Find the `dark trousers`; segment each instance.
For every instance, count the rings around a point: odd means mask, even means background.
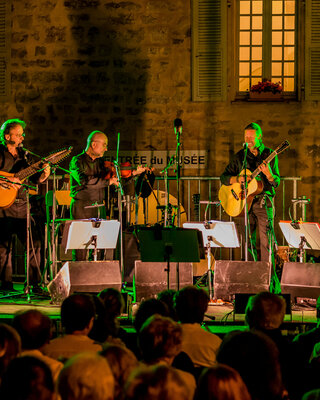
[[[26,218],[2,217],[4,218],[0,218],[0,278],[3,284],[12,282],[12,252],[13,236],[16,235],[23,245],[26,246],[27,232],[27,227],[26,229],[27,222]],[[32,243],[30,240],[29,265],[29,282],[31,285],[38,284],[41,279],[40,267],[41,255],[41,243],[35,229],[32,228]]]
[[[250,239],[249,234],[251,235],[251,244],[248,240],[248,253],[250,256],[248,259],[254,260],[269,261],[269,235],[273,233],[270,230],[270,223],[273,224],[273,210],[268,201],[264,196],[260,196],[255,198],[249,212],[249,219],[250,229],[247,237]],[[238,224],[240,232],[242,238],[243,250],[244,252],[245,239],[245,222],[243,217],[239,219]],[[259,245],[260,253],[258,251],[257,230],[259,233]],[[245,253],[243,252],[243,259]],[[252,248],[250,247],[252,242]]]
[[[86,208],[87,206],[91,207],[94,202],[91,200],[80,200],[72,199],[71,204],[70,210],[72,219],[82,219],[99,218],[106,219],[106,213],[105,206],[90,208]],[[73,250],[73,261],[83,261],[88,258],[92,258],[92,251],[89,252],[86,250],[79,249],[81,250]],[[103,251],[98,251],[98,259],[102,260],[104,256]],[[101,201],[99,204],[103,202]]]

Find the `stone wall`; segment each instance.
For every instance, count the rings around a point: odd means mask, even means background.
[[[183,174],[220,175],[231,154],[238,150],[243,141],[243,127],[252,121],[259,122],[263,128],[265,145],[275,147],[286,138],[291,142],[291,149],[279,156],[281,175],[286,176],[302,176],[298,194],[310,197],[313,203],[307,209],[308,220],[318,221],[320,217],[319,205],[320,149],[318,140],[319,106],[317,102],[252,103],[244,102],[225,103],[191,102],[191,19],[190,2],[183,0],[113,0],[13,0],[12,17],[12,96],[10,101],[0,106],[1,122],[10,117],[19,117],[28,122],[26,143],[36,151],[45,153],[66,145],[74,145],[75,153],[83,148],[88,133],[95,129],[104,130],[109,136],[111,149],[115,149],[117,132],[121,132],[121,149],[131,150],[175,149],[176,139],[173,130],[173,120],[178,117],[183,120],[183,148],[191,150],[209,149],[209,164],[207,170],[192,171],[184,170]]]

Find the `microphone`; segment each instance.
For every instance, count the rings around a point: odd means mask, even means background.
[[[248,147],[248,143],[244,142],[242,146],[243,146],[244,149],[247,149]]]
[[[176,118],[174,121],[174,130],[177,135],[177,133],[181,134],[182,132],[182,120],[180,118]]]
[[[23,155],[25,160],[27,160],[27,158],[30,152],[25,148],[23,147],[23,143],[21,143],[18,145],[18,149],[19,148],[24,151],[24,155]]]

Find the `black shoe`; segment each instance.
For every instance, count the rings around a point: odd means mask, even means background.
[[[3,281],[0,286],[0,291],[9,292],[16,292],[18,291],[14,289],[13,284],[12,282]]]

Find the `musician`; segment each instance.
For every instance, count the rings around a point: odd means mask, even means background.
[[[239,174],[244,168],[245,153],[247,153],[246,162],[247,160],[247,168],[252,172],[257,168],[261,171],[256,179],[261,181],[263,185],[262,193],[254,197],[249,213],[250,231],[251,235],[252,247],[248,244],[248,248],[249,252],[254,253],[254,259],[257,260],[256,237],[257,227],[259,231],[260,245],[260,261],[269,261],[268,231],[269,227],[269,220],[273,224],[273,198],[275,194],[275,190],[278,186],[280,182],[280,178],[277,155],[269,164],[265,161],[272,151],[263,144],[261,127],[256,123],[251,123],[244,129],[244,139],[245,143],[244,148],[235,154],[223,173],[220,178],[223,185],[231,185],[237,182],[244,186],[245,177]],[[244,244],[245,230],[244,218],[240,218],[240,230],[243,237]],[[247,176],[249,184],[251,178]]]
[[[78,155],[72,158],[70,165],[71,187],[71,219],[106,218],[106,212],[104,204],[105,196],[105,190],[107,186],[113,184],[118,185],[118,181],[116,176],[109,177],[111,179],[106,179],[109,173],[104,164],[103,154],[108,150],[108,138],[102,131],[92,131],[87,139],[87,145],[84,151]],[[78,261],[86,259],[87,250],[76,250],[74,256]]]
[[[0,269],[1,289],[9,291],[13,289],[12,276],[12,249],[13,235],[15,234],[22,243],[26,246],[27,230],[27,212],[26,189],[22,186],[19,178],[12,176],[7,177],[11,182],[5,182],[4,185],[14,186],[18,191],[16,198],[13,204],[7,208],[0,208]],[[31,163],[31,159],[25,151],[21,148],[25,135],[26,122],[18,119],[9,119],[0,127],[0,176],[2,171],[10,173],[16,173],[28,167]],[[34,237],[33,243],[34,249],[30,244],[30,280],[29,282],[33,287],[34,292],[38,291],[38,285],[41,279],[40,270],[40,241]],[[50,168],[44,164],[44,169],[32,177],[32,182],[42,183],[47,179],[50,173]],[[1,195],[5,197],[5,189]],[[31,229],[31,235],[35,232]],[[0,184],[4,181],[0,179]]]

